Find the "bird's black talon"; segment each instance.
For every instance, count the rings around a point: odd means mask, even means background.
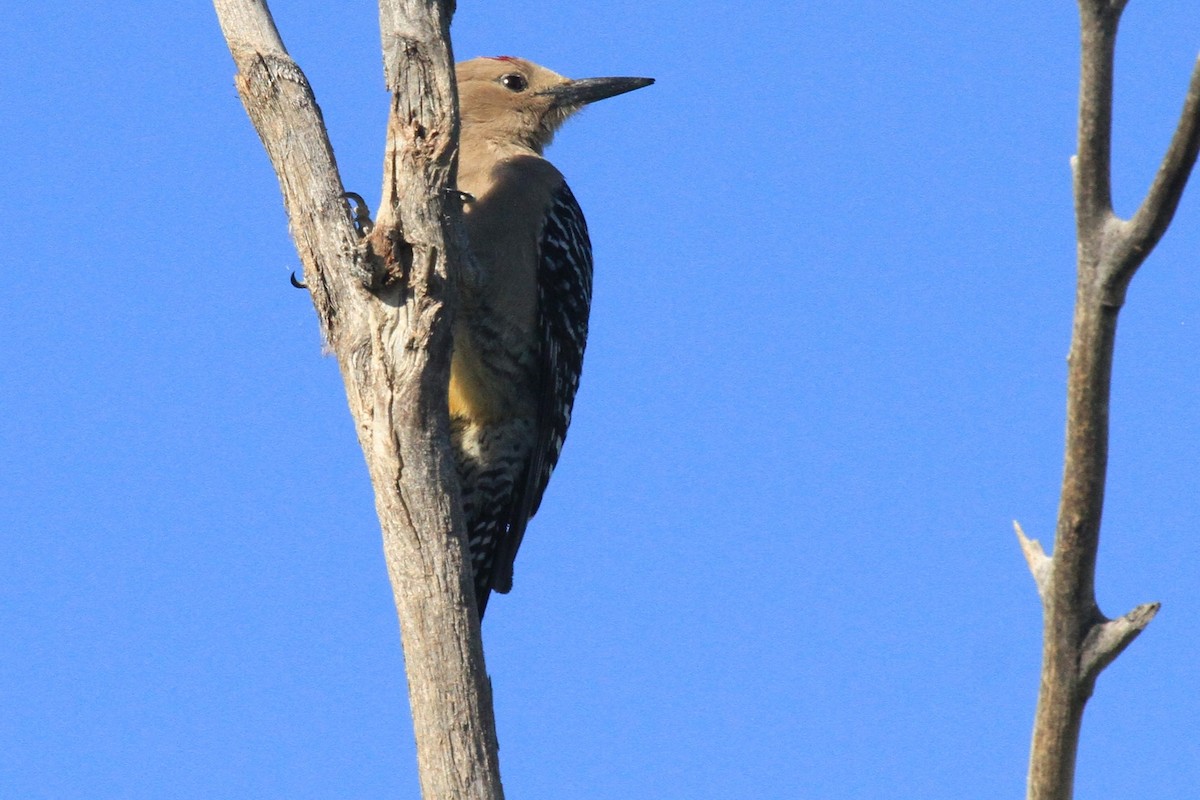
[[[292,286],[299,289],[308,289],[307,285],[303,282],[297,279],[295,272],[293,271],[290,276],[290,281]]]
[[[340,198],[350,201],[350,207],[356,231],[361,237],[370,233],[373,227],[369,207],[362,196],[354,192],[343,192]]]
[[[475,196],[467,192],[455,189],[446,189],[447,192],[453,195],[456,195],[460,202],[464,204],[464,205],[472,203],[476,200]]]
[[[356,218],[360,216],[365,216],[369,217],[369,209],[368,205],[362,196],[355,192],[344,192],[340,195],[342,199],[350,200],[354,205],[353,211]]]

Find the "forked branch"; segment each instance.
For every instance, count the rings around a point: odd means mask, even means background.
[[[453,301],[451,276],[462,266],[461,212],[453,186],[457,144],[457,115],[448,32],[453,3],[448,0],[380,0],[380,13],[388,85],[393,93],[388,129],[382,209],[369,239],[361,239],[347,206],[328,137],[308,81],[286,51],[264,0],[213,0],[238,71],[235,82],[279,178],[290,225],[327,342],[337,358],[374,488],[389,575],[401,624],[422,791],[426,800],[494,800],[502,798],[492,706],[465,547],[457,480],[449,449],[447,394]]]
[[[1097,677],[1151,621],[1159,607],[1157,603],[1142,605],[1117,620],[1108,620],[1096,605],[1094,584],[1107,465],[1110,383],[1118,315],[1130,280],[1169,225],[1200,148],[1200,62],[1194,70],[1178,129],[1144,202],[1130,222],[1116,217],[1111,204],[1111,141],[1114,51],[1123,0],[1079,0],[1082,46],[1078,152],[1073,164],[1078,245],[1078,283],[1068,371],[1067,429],[1063,481],[1053,555],[1049,557],[1017,527],[1018,537],[1042,598],[1044,622],[1042,677],[1032,743],[1028,789],[1028,800],[1070,800],[1072,793],[1075,761],[1083,711]]]

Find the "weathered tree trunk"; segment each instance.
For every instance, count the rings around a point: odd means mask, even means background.
[[[449,447],[447,400],[454,275],[468,256],[461,233],[461,203],[453,191],[458,130],[453,64],[448,33],[454,3],[443,0],[380,0],[380,16],[387,84],[392,94],[384,172],[382,207],[369,238],[354,227],[317,103],[304,75],[285,50],[264,0],[213,0],[238,71],[235,84],[279,178],[291,228],[326,341],[337,358],[375,492],[387,564],[401,625],[423,796],[429,800],[502,799],[493,712],[465,546],[457,480]]]
[[[1069,360],[1065,465],[1053,557],[1047,557],[1038,542],[1026,538],[1018,525],[1017,533],[1042,599],[1044,619],[1043,666],[1033,737],[1027,795],[1030,800],[1069,800],[1072,796],[1076,754],[1084,708],[1100,672],[1147,626],[1160,606],[1156,603],[1141,605],[1119,619],[1109,620],[1100,611],[1095,600],[1094,579],[1106,479],[1110,386],[1117,320],[1130,280],[1170,223],[1200,147],[1200,61],[1194,69],[1180,124],[1148,195],[1131,221],[1117,218],[1111,206],[1110,166],[1113,62],[1117,25],[1126,0],[1080,0],[1082,51],[1078,155],[1073,160],[1078,247],[1078,285]]]

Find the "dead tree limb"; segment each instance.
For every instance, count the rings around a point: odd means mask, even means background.
[[[1142,605],[1113,621],[1102,615],[1095,600],[1094,581],[1106,477],[1110,386],[1117,320],[1130,280],[1170,224],[1200,147],[1200,60],[1195,67],[1178,128],[1144,202],[1131,220],[1122,220],[1113,211],[1111,199],[1111,136],[1114,54],[1118,23],[1126,0],[1079,0],[1081,19],[1081,70],[1078,154],[1072,159],[1078,244],[1077,292],[1068,368],[1067,424],[1064,473],[1053,554],[1048,559],[1037,542],[1026,538],[1018,525],[1017,533],[1042,598],[1044,622],[1042,674],[1032,742],[1028,788],[1028,800],[1068,800],[1072,797],[1075,762],[1083,711],[1100,672],[1148,625],[1160,606],[1156,603]]]
[[[310,85],[284,47],[264,0],[213,0],[223,31],[237,67],[236,86],[279,178],[290,224],[325,339],[337,358],[375,492],[387,564],[401,625],[422,792],[427,800],[502,799],[492,704],[467,562],[457,481],[449,446],[447,400],[454,276],[464,258],[460,202],[453,190],[459,125],[449,33],[452,0],[379,0],[387,85],[392,93],[385,162],[382,206],[370,237],[363,239],[350,216],[330,144]]]

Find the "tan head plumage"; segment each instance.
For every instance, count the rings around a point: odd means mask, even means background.
[[[456,72],[464,136],[479,137],[496,142],[517,143],[540,154],[566,119],[588,103],[648,85],[654,81],[644,78],[604,78],[572,80],[527,60],[509,56],[478,58],[457,64]]]

